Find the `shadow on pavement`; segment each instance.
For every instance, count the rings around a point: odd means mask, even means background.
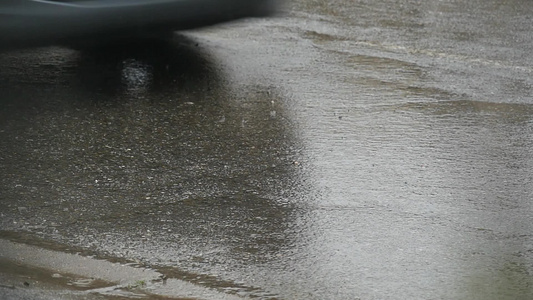
[[[173,40],[156,39],[134,40],[124,41],[119,44],[112,44],[96,48],[86,49],[81,52],[76,62],[78,66],[76,74],[77,84],[88,92],[97,92],[109,96],[116,96],[123,94],[134,96],[140,96],[144,93],[162,93],[169,90],[178,91],[208,91],[219,85],[220,77],[212,60],[202,49],[199,43],[183,35],[176,35]]]

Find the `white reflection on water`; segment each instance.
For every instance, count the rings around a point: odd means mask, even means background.
[[[123,67],[121,71],[121,81],[127,93],[133,96],[138,96],[148,91],[149,88],[153,80],[152,66],[145,62],[140,61],[135,59],[127,59],[122,62]]]

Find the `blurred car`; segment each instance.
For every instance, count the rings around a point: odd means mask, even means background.
[[[274,12],[275,5],[273,0],[0,0],[0,49],[12,49],[28,47],[54,45],[84,45],[103,42],[123,38],[167,34],[177,30],[183,30],[206,26],[247,17],[259,17],[266,16]]]

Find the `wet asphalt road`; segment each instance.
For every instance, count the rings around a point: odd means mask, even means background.
[[[527,0],[425,1],[298,1],[287,4],[284,15],[274,19],[249,21],[179,34],[172,41],[140,42],[119,48],[80,52],[54,47],[0,55],[0,179],[1,237],[59,249],[77,249],[99,257],[137,262],[169,276],[245,298],[274,299],[533,299],[533,77],[533,8]]]

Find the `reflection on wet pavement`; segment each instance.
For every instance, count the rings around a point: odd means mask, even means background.
[[[444,1],[294,1],[287,14],[276,19],[236,24],[189,33],[170,42],[150,42],[83,53],[53,47],[1,56],[0,169],[1,236],[17,239],[28,234],[104,257],[148,265],[169,276],[239,296],[266,299],[531,299],[532,263],[533,117],[531,98],[531,9],[526,1]]]
[[[287,200],[292,186],[298,183],[288,181],[299,167],[295,164],[296,145],[286,128],[275,91],[262,91],[260,86],[249,90],[243,96],[233,93],[219,81],[217,72],[193,42],[192,46],[180,44],[176,51],[168,50],[173,45],[159,45],[158,52],[167,51],[168,57],[156,56],[164,65],[151,61],[152,56],[135,54],[135,59],[127,57],[132,53],[114,55],[94,53],[89,57],[54,49],[48,51],[73,56],[64,75],[73,85],[50,87],[49,91],[27,89],[10,91],[29,74],[9,74],[8,98],[4,98],[3,143],[3,198],[7,213],[18,217],[2,220],[10,230],[30,230],[63,242],[108,251],[107,255],[148,261],[161,267],[180,265],[179,276],[192,281],[222,260],[234,265],[267,263],[291,243],[287,233],[294,205]],[[26,93],[39,96],[21,105],[20,100],[28,97]],[[153,50],[152,45],[140,45],[140,52]],[[229,285],[221,280],[218,284],[213,273],[211,285]],[[182,270],[192,269],[192,275]]]

